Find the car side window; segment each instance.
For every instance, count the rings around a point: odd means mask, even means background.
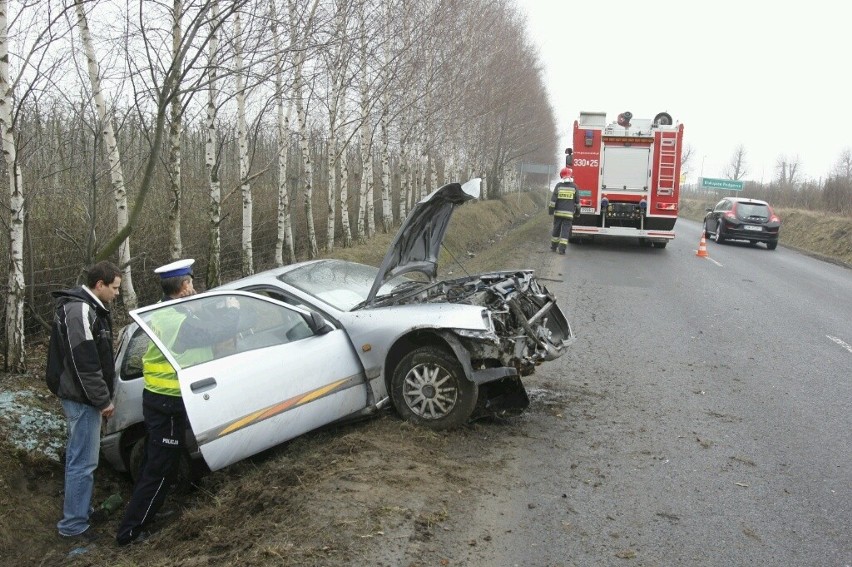
[[[141,378],[143,376],[142,357],[145,353],[152,342],[142,328],[137,327],[130,340],[120,367],[120,378],[124,381],[129,381]]]
[[[240,353],[288,343],[310,337],[313,333],[302,314],[283,306],[270,303],[259,298],[234,295],[216,295],[203,297],[143,314],[143,319],[159,337],[182,369]]]
[[[717,204],[714,209],[716,211],[724,211],[725,209],[725,205],[726,201],[724,200],[723,200],[718,203]]]

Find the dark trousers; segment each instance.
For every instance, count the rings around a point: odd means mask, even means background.
[[[551,243],[551,248],[554,249],[558,248],[563,251],[566,249],[571,232],[573,217],[564,217],[554,216]]]
[[[147,435],[146,453],[141,472],[136,483],[129,503],[117,533],[116,538],[119,544],[130,543],[150,523],[163,504],[170,489],[175,480],[184,446],[187,418],[182,398],[173,396],[167,396],[143,390],[143,414]]]

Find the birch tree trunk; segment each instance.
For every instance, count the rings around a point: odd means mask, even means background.
[[[338,143],[336,135],[336,120],[330,118],[330,126],[328,138],[327,171],[328,180],[327,197],[328,204],[327,217],[326,252],[332,252],[334,248],[335,232],[335,204],[337,196],[337,181],[336,172],[338,147]],[[334,108],[330,110],[330,114],[336,113],[336,101],[331,104]]]
[[[110,176],[117,217],[117,227],[119,231],[127,225],[129,220],[127,197],[118,145],[110,115],[107,110],[100,82],[100,72],[84,8],[84,4],[81,2],[76,4],[78,23],[87,61],[87,68],[97,113],[102,127],[102,133],[110,171]],[[129,310],[137,308],[138,299],[132,281],[130,242],[129,236],[118,246],[119,264],[122,271],[121,294],[124,305]]]
[[[296,259],[293,240],[290,197],[288,187],[288,159],[290,136],[290,127],[289,122],[292,109],[292,102],[288,107],[285,114],[283,95],[283,49],[278,32],[278,23],[276,7],[276,0],[270,0],[271,30],[274,39],[275,61],[275,73],[278,147],[278,188],[277,211],[277,233],[275,255],[275,262],[277,266],[284,266],[284,250],[287,250],[287,263],[294,263]]]
[[[288,164],[288,159],[290,144],[290,124],[292,112],[292,102],[288,104],[288,109],[284,111],[282,99],[279,103],[278,114],[278,134],[279,138],[278,157],[279,170],[277,212],[277,237],[275,257],[276,264],[280,266],[284,265],[284,251],[287,251],[287,263],[296,263],[291,213],[291,201],[289,193]]]
[[[353,241],[350,223],[348,204],[348,190],[350,178],[349,163],[348,156],[349,148],[347,142],[341,150],[340,155],[341,185],[339,194],[340,202],[341,225],[344,241],[344,247],[348,247],[352,246]],[[341,100],[341,116],[346,116],[346,98],[344,93]],[[341,128],[341,136],[344,140],[348,140],[347,132],[345,128]]]
[[[384,25],[384,39],[386,43],[382,51],[382,66],[384,77],[382,88],[381,101],[382,111],[380,121],[380,126],[382,147],[381,151],[382,213],[382,224],[384,233],[390,232],[393,222],[393,216],[391,194],[391,178],[390,174],[388,118],[390,111],[390,102],[389,98],[390,88],[390,31],[389,27],[390,11],[387,5],[383,15]]]
[[[221,215],[221,186],[218,174],[218,137],[216,125],[218,110],[218,33],[219,17],[218,0],[212,0],[211,11],[211,22],[210,39],[208,49],[208,97],[206,113],[206,124],[207,136],[205,146],[205,162],[209,187],[208,230],[208,266],[206,284],[208,289],[221,284],[221,237],[220,233]]]
[[[294,95],[296,103],[297,125],[303,169],[304,202],[309,250],[309,258],[313,259],[319,255],[312,208],[313,179],[312,162],[307,131],[307,113],[302,94],[302,69],[304,62],[304,48],[310,33],[313,11],[304,27],[303,34],[296,35],[298,28],[298,19],[296,11],[296,2],[290,1],[291,31],[295,37],[300,37],[300,46],[296,48],[294,67]],[[313,9],[317,6],[318,2],[314,2]]]
[[[22,173],[17,160],[14,125],[12,119],[13,86],[10,78],[8,46],[8,0],[0,0],[0,129],[2,129],[2,149],[7,167],[10,197],[9,236],[9,268],[7,280],[8,293],[6,297],[5,328],[6,337],[5,352],[5,371],[13,373],[22,373],[26,371],[26,355],[24,345],[24,291],[25,284],[23,270],[24,221],[25,215]]]
[[[361,29],[360,60],[361,79],[360,84],[360,133],[361,175],[358,205],[358,218],[356,232],[359,242],[363,242],[374,233],[373,206],[372,200],[373,190],[373,175],[372,158],[370,154],[372,132],[369,111],[369,93],[367,65],[366,25],[365,21],[366,16],[362,13],[360,24]]]
[[[384,108],[380,123],[382,144],[381,158],[382,200],[382,220],[383,232],[387,233],[391,230],[393,223],[393,216],[391,194],[391,181],[389,151],[388,114],[389,110],[388,106],[387,95],[383,93],[382,97],[385,101]],[[384,93],[388,92],[386,87]]]
[[[408,201],[410,193],[411,181],[411,172],[409,151],[403,139],[403,146],[400,158],[400,184],[398,210],[399,219],[400,223],[404,220],[407,214]]]
[[[235,64],[238,134],[239,158],[239,171],[242,201],[242,268],[241,273],[244,277],[253,274],[253,247],[252,243],[253,221],[253,209],[251,185],[248,180],[249,174],[249,151],[247,137],[245,74],[243,58],[243,48],[242,25],[240,12],[236,12],[235,21]]]
[[[181,216],[182,202],[181,165],[182,105],[182,98],[178,95],[171,100],[170,118],[168,166],[172,201],[169,213],[170,239],[170,255],[172,260],[179,260],[182,256]],[[183,0],[173,0],[172,53],[175,64],[178,68],[183,67],[180,58],[180,48],[182,41],[181,15],[183,10]]]
[[[327,216],[326,251],[332,253],[335,243],[337,184],[338,186],[337,167],[340,157],[340,146],[338,138],[338,122],[341,98],[344,94],[344,88],[346,61],[344,54],[345,47],[348,0],[335,3],[336,8],[334,26],[334,35],[338,43],[333,48],[329,72],[331,77],[332,91],[329,97],[329,125],[327,162],[326,166],[328,182],[327,195],[328,208]],[[344,185],[347,180],[343,179]]]

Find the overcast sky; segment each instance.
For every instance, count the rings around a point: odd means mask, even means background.
[[[845,0],[810,0],[803,2],[768,2],[749,0],[719,0],[699,3],[680,0],[516,0],[521,10],[527,13],[529,35],[538,47],[551,99],[558,118],[563,147],[570,145],[571,128],[580,111],[605,111],[610,122],[622,111],[631,111],[636,118],[650,118],[663,110],[684,125],[685,142],[695,150],[688,180],[701,176],[702,164],[704,177],[721,177],[739,143],[746,147],[747,179],[769,182],[775,175],[779,155],[798,162],[804,178],[822,179],[832,170],[843,149],[852,147],[852,89],[848,86],[852,72],[852,3]]]

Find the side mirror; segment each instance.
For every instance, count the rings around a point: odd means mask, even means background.
[[[707,212],[711,212],[714,210],[711,208],[706,208],[705,211]]]
[[[307,319],[307,323],[309,327],[315,335],[323,335],[333,330],[332,326],[318,313],[311,311],[309,316]]]

